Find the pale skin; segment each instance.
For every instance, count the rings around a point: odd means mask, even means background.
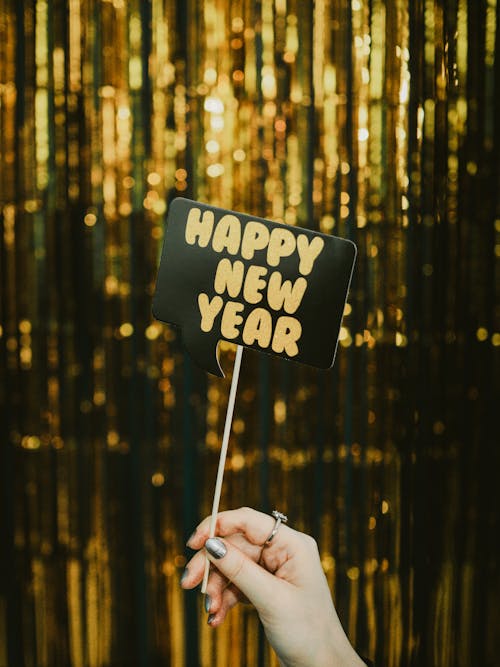
[[[264,545],[275,524],[273,517],[250,508],[242,508],[218,513],[215,533],[217,537],[215,543],[211,540],[208,545],[226,553],[218,558],[211,554],[205,546],[209,533],[210,517],[205,518],[198,526],[186,545],[198,551],[188,563],[181,581],[182,588],[192,589],[202,581],[206,556],[212,564],[207,587],[206,607],[210,626],[214,628],[222,624],[231,608],[240,602],[249,602],[256,608],[269,642],[275,651],[282,667],[366,667],[351,645],[343,629],[335,609],[328,584],[322,567],[316,542],[312,537],[283,524],[269,544]]]

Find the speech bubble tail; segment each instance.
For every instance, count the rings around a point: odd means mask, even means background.
[[[225,374],[222,369],[220,365],[218,357],[217,347],[216,345],[215,354],[215,362],[208,368],[204,362],[201,367],[206,369],[210,373],[218,377],[224,378]],[[196,364],[198,362],[195,360]]]
[[[191,358],[197,366],[218,377],[224,378],[225,376],[219,361],[218,350],[218,340],[210,336],[204,336],[200,338],[199,334],[192,328],[185,327],[182,331],[183,342]]]

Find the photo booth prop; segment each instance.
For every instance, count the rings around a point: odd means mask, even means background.
[[[349,240],[177,197],[169,204],[162,252],[152,307],[154,318],[179,327],[184,346],[193,360],[202,368],[217,376],[223,377],[217,350],[219,341],[224,340],[237,345],[214,497],[210,535],[214,534],[243,347],[324,369],[330,368],[334,362],[343,313],[356,256],[356,245]],[[201,592],[205,592],[208,573],[208,561]]]

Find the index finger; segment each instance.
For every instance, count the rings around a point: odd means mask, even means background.
[[[217,516],[215,534],[221,537],[241,533],[252,544],[263,546],[273,530],[276,522],[272,516],[248,507],[242,507],[238,509],[220,512]],[[209,536],[210,515],[199,524],[187,543],[189,547],[197,549],[202,547]],[[292,540],[297,532],[282,523],[271,544],[287,538],[287,541]]]

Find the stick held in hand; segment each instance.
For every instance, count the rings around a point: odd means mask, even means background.
[[[214,537],[222,486],[226,458],[230,434],[231,432],[232,420],[242,357],[243,347],[238,344],[236,352],[226,415],[225,424],[216,481],[212,508],[209,537]],[[206,557],[204,576],[201,589],[202,594],[206,593],[206,589],[208,581],[210,562]]]

